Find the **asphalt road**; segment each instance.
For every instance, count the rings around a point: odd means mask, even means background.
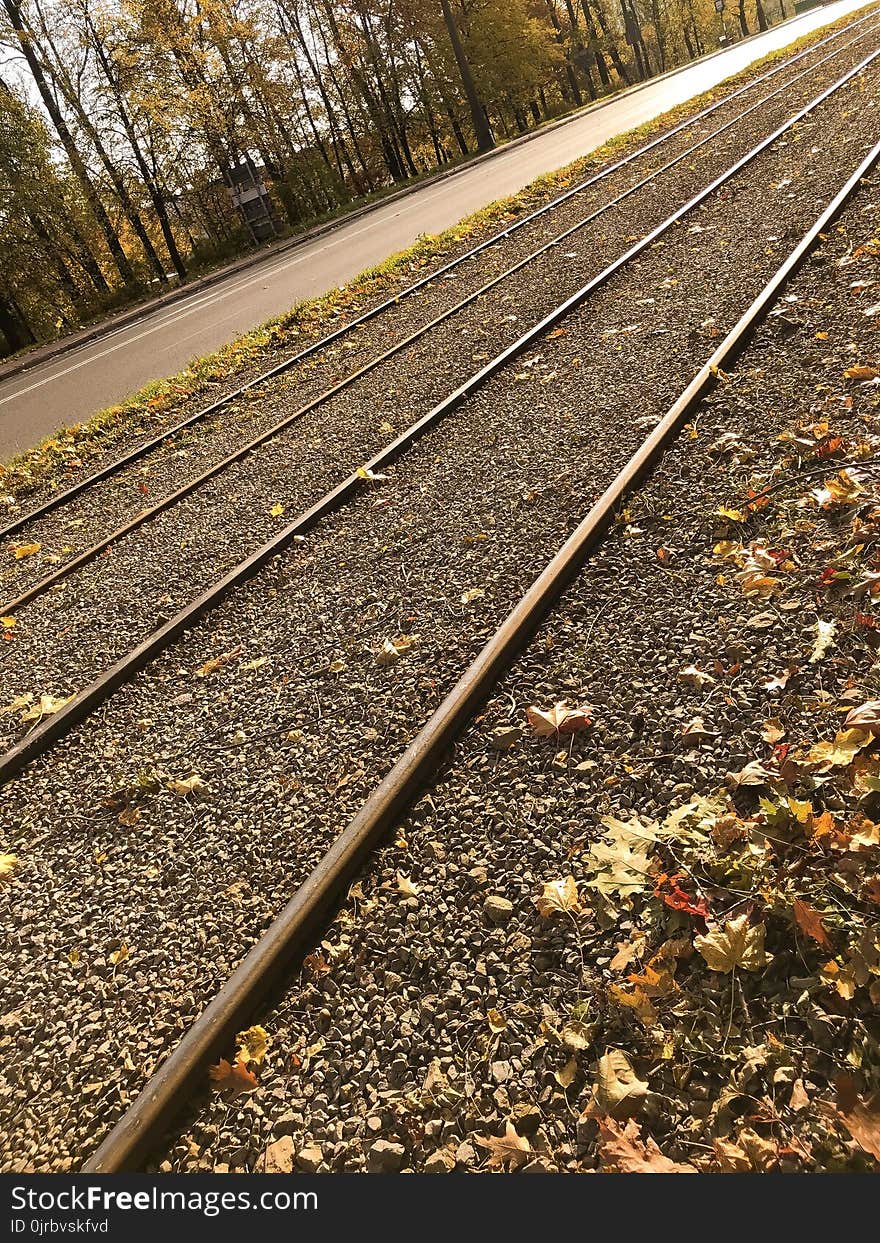
[[[193,358],[209,352],[301,300],[324,293],[410,244],[419,234],[439,232],[496,199],[516,192],[539,175],[559,168],[618,135],[707,90],[770,52],[869,4],[873,0],[838,0],[710,59],[691,66],[521,144],[517,144],[434,185],[428,185],[394,203],[385,204],[317,239],[276,255],[191,296],[0,383],[0,460],[29,447],[60,427],[85,420],[96,411],[125,397],[152,379],[177,372]]]

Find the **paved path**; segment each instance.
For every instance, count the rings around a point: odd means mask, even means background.
[[[139,389],[147,381],[179,371],[194,357],[204,355],[301,300],[326,292],[411,243],[420,234],[438,232],[496,199],[516,192],[538,176],[563,166],[618,135],[703,92],[772,51],[869,4],[870,0],[838,0],[714,57],[695,64],[506,150],[439,183],[428,185],[395,202],[383,205],[327,234],[261,262],[127,326],[116,329],[0,383],[0,460],[31,446],[61,426],[85,420],[96,411]]]

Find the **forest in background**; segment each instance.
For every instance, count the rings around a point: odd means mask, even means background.
[[[717,49],[722,32],[734,39],[761,30],[793,13],[793,0],[727,0],[723,18],[712,0],[0,0],[0,356],[70,331],[84,321],[150,291],[155,292],[274,236],[289,234],[360,199],[436,170],[608,93]]]

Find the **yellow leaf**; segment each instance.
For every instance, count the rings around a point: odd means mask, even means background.
[[[269,1042],[268,1034],[262,1026],[255,1025],[237,1034],[236,1041],[238,1048],[237,1060],[247,1064],[254,1063],[258,1065],[262,1063],[267,1053]]]
[[[815,744],[809,752],[809,760],[824,767],[846,767],[852,762],[857,752],[873,742],[873,734],[866,729],[853,728],[839,731],[833,741],[825,741]]]
[[[14,872],[19,865],[19,860],[16,855],[7,853],[0,853],[0,881],[10,880]]]
[[[16,560],[20,560],[33,555],[39,552],[42,546],[40,542],[36,542],[13,546],[13,555]]]
[[[694,942],[695,947],[705,960],[711,970],[727,974],[738,967],[748,971],[759,971],[767,961],[764,945],[765,928],[763,924],[749,925],[747,914],[725,923],[723,927],[708,933],[704,936],[696,936]]]
[[[609,1116],[619,1119],[632,1117],[639,1111],[648,1091],[648,1083],[639,1079],[625,1053],[618,1049],[609,1049],[599,1060],[591,1099],[584,1112],[586,1117]]]
[[[487,1011],[486,1017],[492,1034],[498,1034],[507,1028],[507,1020],[501,1012],[494,1008]]]
[[[276,503],[270,508],[269,513],[271,517],[280,517],[285,511],[284,505],[280,503]]]
[[[21,716],[22,721],[39,720],[46,716],[54,715],[69,702],[75,696],[59,697],[45,694],[40,697],[39,703],[31,706]]]
[[[16,624],[16,620],[14,616],[2,616],[0,619],[0,628],[7,629],[12,629]]]
[[[573,877],[569,875],[563,879],[545,882],[540,896],[534,900],[540,915],[545,918],[549,918],[557,913],[572,914],[582,910],[581,906],[577,886]]]
[[[128,945],[122,944],[119,949],[109,955],[109,961],[115,966],[122,962],[129,957],[130,951]]]

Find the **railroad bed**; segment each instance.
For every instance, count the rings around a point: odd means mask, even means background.
[[[877,470],[858,472],[858,458],[880,450],[879,388],[843,373],[877,355],[880,188],[875,174],[792,283],[730,375],[668,452],[456,748],[455,758],[360,874],[341,908],[277,1003],[258,1016],[271,1041],[257,1091],[234,1102],[205,1098],[162,1160],[162,1169],[261,1168],[275,1168],[452,1170],[484,1167],[509,1120],[526,1144],[495,1151],[530,1170],[576,1170],[597,1166],[597,1123],[580,1115],[590,1097],[597,1058],[610,1048],[624,1052],[646,1087],[638,1124],[670,1160],[733,1170],[859,1165],[826,1117],[838,1075],[880,1075],[868,976],[846,1003],[821,971],[827,960],[846,962],[877,917],[859,884],[880,868],[880,839],[818,850],[781,812],[761,830],[757,795],[785,805],[778,788],[730,784],[750,764],[774,770],[782,738],[791,758],[834,734],[851,707],[879,696],[875,614],[863,596],[842,596],[825,572],[849,544],[853,514],[872,512],[880,495]],[[721,974],[688,947],[700,918],[651,899],[656,874],[674,871],[692,906],[704,901],[718,925],[743,913],[766,926],[766,969]],[[604,816],[641,820],[645,850],[662,864],[644,889],[622,890],[591,891]],[[766,573],[778,584],[765,598],[745,593],[723,541],[787,550]],[[557,739],[537,736],[524,719],[527,705],[549,708],[560,700],[591,706],[592,727]],[[825,788],[793,783],[786,792],[824,806],[841,825],[859,803],[840,772]],[[536,904],[546,887],[572,875],[585,911],[542,918]],[[794,897],[826,910],[827,946],[792,930]],[[848,463],[863,490],[856,502],[811,495]],[[648,836],[670,811],[705,799],[680,831],[660,845]],[[745,523],[722,517],[762,485],[777,489]],[[850,569],[865,573],[876,548],[876,519]],[[653,992],[646,964],[671,941],[674,986],[656,958]],[[834,644],[815,660],[819,621],[835,625]]]
[[[117,692],[105,707],[23,772],[4,792],[4,822],[17,822],[14,939],[6,956],[14,977],[5,1038],[32,1058],[13,1067],[6,1105],[11,1161],[33,1168],[62,1168],[93,1149],[178,1033],[197,1014],[291,890],[306,874],[531,581],[641,441],[866,154],[876,133],[876,66],[854,76],[604,282],[588,301],[563,316],[381,473],[389,478],[359,480],[344,504]],[[131,641],[143,635],[135,604],[151,609],[150,597],[137,590],[118,614],[93,617]],[[21,627],[32,679],[43,655]],[[253,1123],[254,1104],[265,1111],[266,1095],[256,1093],[241,1115]],[[3,666],[15,669],[19,625]],[[47,643],[45,660],[72,660]],[[333,969],[315,983],[332,992]],[[786,117],[806,101],[788,99]],[[87,629],[76,631],[77,660]],[[130,580],[137,558],[118,581]]]

